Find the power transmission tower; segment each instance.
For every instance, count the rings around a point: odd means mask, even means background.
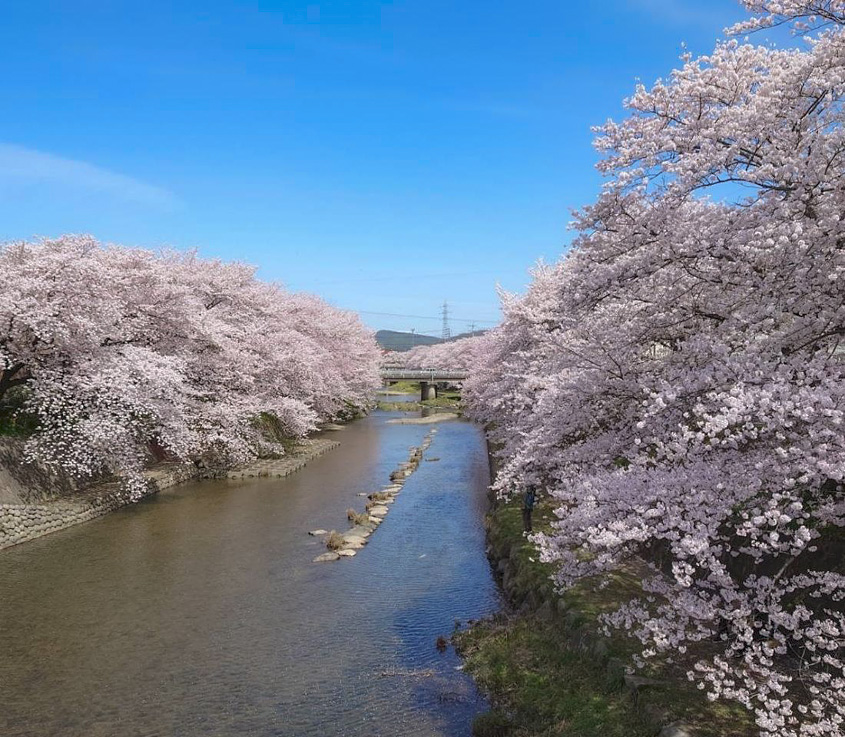
[[[445,300],[442,307],[442,318],[443,322],[442,327],[442,339],[447,340],[451,338],[451,333],[448,321],[448,305]]]

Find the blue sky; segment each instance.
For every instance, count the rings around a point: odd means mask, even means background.
[[[0,127],[0,240],[85,231],[103,240],[150,247],[197,248],[202,255],[252,262],[262,277],[319,294],[340,307],[358,310],[370,326],[437,333],[439,304],[449,300],[453,332],[498,320],[497,285],[522,292],[536,259],[556,260],[566,247],[571,209],[588,203],[599,189],[590,126],[621,115],[621,103],[639,78],[647,84],[674,68],[683,42],[695,53],[710,51],[722,28],[743,15],[735,0],[478,1],[415,0],[404,2],[159,1],[13,0],[4,4],[0,36],[3,112]]]

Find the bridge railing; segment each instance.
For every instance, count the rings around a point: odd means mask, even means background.
[[[424,381],[438,381],[459,380],[466,379],[469,373],[465,370],[457,369],[383,369],[381,372],[382,379],[386,379]]]

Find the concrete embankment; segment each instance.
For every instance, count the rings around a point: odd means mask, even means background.
[[[24,463],[19,443],[5,440],[0,447],[0,549],[19,544],[101,516],[130,503],[129,496],[118,481],[101,482],[83,490],[76,489],[71,480],[47,472],[39,467]],[[284,477],[299,470],[312,459],[339,446],[337,441],[319,438],[305,440],[280,459],[261,459],[244,467],[224,472],[207,472],[191,464],[159,463],[144,472],[147,483],[146,496],[197,478],[219,478]]]

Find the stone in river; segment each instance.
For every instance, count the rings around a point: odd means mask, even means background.
[[[356,550],[345,548],[337,551],[337,556],[348,557],[352,557],[356,555]]]
[[[316,530],[309,531],[308,535],[315,536],[320,536],[328,534],[328,530],[318,529]]]
[[[339,554],[335,552],[327,552],[320,555],[313,559],[313,562],[326,562],[335,561],[339,559]]]
[[[361,535],[354,535],[347,533],[341,536],[345,547],[348,544],[359,544],[362,546],[366,544],[366,540],[365,536]]]
[[[369,511],[370,517],[382,517],[386,515],[389,511],[387,507],[383,505],[373,506]]]

